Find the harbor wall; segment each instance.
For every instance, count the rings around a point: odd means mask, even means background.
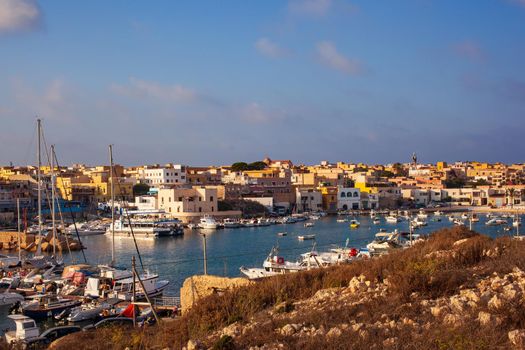
[[[187,278],[184,282],[180,292],[182,314],[186,313],[197,300],[216,293],[221,293],[229,289],[247,285],[255,283],[245,278],[231,278],[209,275],[197,275]]]

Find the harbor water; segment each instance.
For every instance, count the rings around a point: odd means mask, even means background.
[[[296,260],[299,255],[312,249],[314,243],[318,251],[328,250],[335,245],[344,246],[348,240],[349,247],[364,248],[381,228],[389,232],[396,230],[409,232],[407,220],[394,224],[388,223],[381,217],[381,223],[376,225],[368,216],[355,217],[361,224],[358,229],[351,229],[348,222],[343,223],[336,220],[344,217],[327,216],[315,221],[313,227],[304,228],[304,221],[291,224],[282,224],[267,226],[212,230],[195,230],[185,229],[184,235],[179,237],[162,237],[151,239],[138,239],[137,244],[141,253],[144,269],[158,273],[161,279],[166,279],[170,281],[167,293],[171,295],[178,295],[183,282],[190,276],[203,273],[203,234],[206,234],[208,274],[232,277],[240,276],[239,268],[243,266],[248,267],[260,267],[273,246],[279,245],[280,255],[289,260]],[[88,248],[84,251],[89,264],[108,264],[111,259],[111,237],[107,235],[82,237],[83,243]],[[134,241],[129,237],[115,237],[116,261],[118,266],[127,267],[131,266],[131,258],[135,253]],[[472,224],[474,230],[494,238],[515,233],[516,229],[511,226],[511,231],[505,231],[503,226],[486,226],[486,215],[480,215],[480,221]],[[454,226],[447,216],[441,216],[441,222],[435,221],[436,217],[430,214],[427,220],[428,225],[413,232],[428,234],[441,228]],[[315,240],[299,241],[297,235],[315,234]],[[82,262],[82,252],[73,252],[73,257],[76,262]],[[278,236],[279,232],[287,232],[286,236]],[[69,261],[70,257],[65,256],[64,260]],[[509,227],[513,219],[508,219]],[[354,217],[347,217],[349,221]]]

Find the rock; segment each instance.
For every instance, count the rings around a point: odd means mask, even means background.
[[[351,326],[352,330],[356,332],[360,330],[364,325],[363,323],[358,323],[354,324]]]
[[[465,239],[461,239],[457,241],[456,240],[453,244],[453,246],[458,246],[468,241],[470,239],[466,238]]]
[[[369,334],[370,333],[366,330],[363,329],[359,331],[359,336],[361,339],[365,339],[368,338]]]
[[[492,309],[496,310],[502,307],[503,305],[503,301],[497,296],[499,295],[494,295],[489,301],[488,303],[488,307]]]
[[[396,345],[398,338],[396,337],[392,337],[384,340],[382,344],[383,344],[383,347],[391,347]]]
[[[461,313],[465,310],[466,304],[461,298],[461,297],[456,296],[452,296],[450,299],[450,304],[453,310],[457,312],[457,313]]]
[[[188,349],[186,350],[199,350],[204,349],[203,345],[200,342],[196,340],[192,340],[190,339],[187,344],[186,348]]]
[[[525,347],[525,330],[523,329],[517,329],[512,331],[508,332],[508,337],[510,342],[515,348],[522,349]]]
[[[475,303],[478,303],[480,300],[480,298],[476,291],[475,291],[471,289],[465,289],[467,290],[462,290],[460,293],[464,298]]]
[[[482,311],[478,313],[478,320],[481,326],[488,326],[492,328],[496,327],[497,326],[502,322],[500,318],[493,315],[487,312]]]
[[[280,334],[286,336],[290,336],[296,333],[296,327],[293,326],[295,325],[289,324],[288,324],[284,326],[280,329]]]
[[[459,315],[453,314],[447,314],[444,318],[443,322],[448,325],[455,328],[461,326],[463,322],[463,320]]]
[[[503,298],[508,301],[513,301],[518,298],[519,294],[519,291],[514,285],[510,284],[511,285],[506,285],[503,289]]]
[[[342,331],[341,329],[337,327],[332,327],[326,334],[326,336],[330,338],[331,337],[338,337],[342,335]]]
[[[353,277],[349,283],[349,288],[351,292],[351,293],[355,293],[367,288],[366,284],[358,278],[354,277]]]
[[[435,317],[440,317],[443,313],[445,309],[445,307],[440,306],[430,307],[431,314]]]
[[[242,330],[242,327],[236,322],[224,328],[223,329],[221,333],[223,334],[221,335],[226,335],[228,336],[235,337],[241,334]]]

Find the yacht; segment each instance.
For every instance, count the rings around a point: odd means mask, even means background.
[[[425,220],[419,216],[418,216],[413,220],[412,219],[411,223],[414,228],[419,228],[425,226],[427,226],[427,224],[426,220]]]
[[[421,236],[419,234],[401,233],[396,230],[393,232],[380,232],[376,234],[375,238],[372,242],[367,245],[367,248],[372,255],[383,254],[393,249],[404,248],[409,247],[416,242],[421,240]]]
[[[107,302],[97,302],[93,300],[93,301],[89,303],[85,303],[79,306],[75,307],[71,309],[67,318],[67,321],[72,322],[78,322],[95,319],[99,318],[101,313],[105,310],[108,310],[113,306]]]
[[[114,225],[114,232],[116,236],[125,237],[131,237],[134,235],[138,238],[152,238],[164,236],[171,236],[175,234],[173,228],[169,226],[156,221],[136,220],[131,221],[131,227],[130,225],[130,221],[122,219],[116,221],[107,228],[106,233],[108,235],[112,235]]]
[[[24,315],[36,319],[45,319],[56,315],[68,309],[81,305],[82,301],[78,300],[74,300],[58,297],[57,295],[43,294],[38,294],[30,297],[32,300],[22,303],[22,311]]]
[[[218,226],[217,223],[213,217],[209,216],[205,216],[201,218],[198,227],[201,229],[217,229]]]

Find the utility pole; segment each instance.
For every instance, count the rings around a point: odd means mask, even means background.
[[[204,265],[204,275],[207,275],[207,249],[206,234],[204,233],[202,234],[203,238],[203,247]]]

